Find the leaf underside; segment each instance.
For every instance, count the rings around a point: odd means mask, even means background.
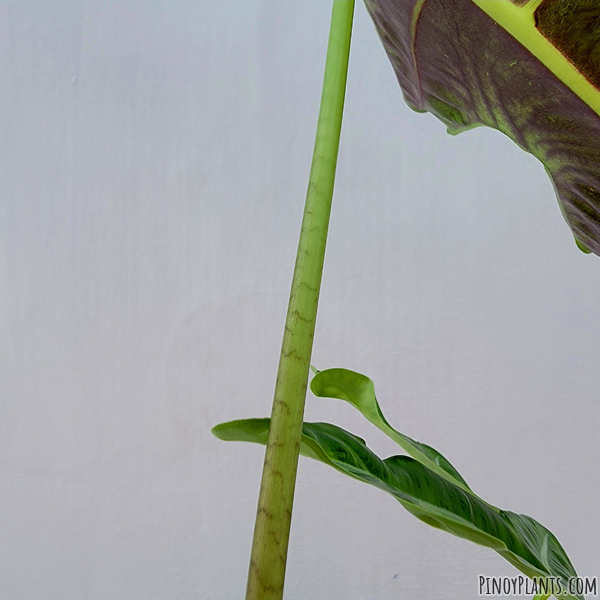
[[[326,464],[340,472],[381,489],[396,498],[410,513],[429,525],[478,544],[492,548],[529,578],[557,577],[565,591],[569,577],[576,577],[576,573],[567,555],[554,535],[542,525],[528,516],[502,510],[489,504],[474,494],[456,470],[439,452],[404,435],[392,428],[383,415],[375,397],[372,381],[363,375],[342,369],[330,369],[317,373],[310,385],[316,395],[341,399],[349,403],[413,456],[393,456],[383,460],[368,448],[364,440],[334,425],[326,423],[304,423],[301,445],[301,454]],[[246,419],[217,425],[212,431],[218,438],[229,441],[241,441],[267,444],[270,419]],[[571,596],[566,593],[557,595],[560,600],[576,599],[582,600],[582,596]]]
[[[479,125],[485,125],[499,130],[541,161],[552,180],[562,212],[581,250],[600,255],[600,14],[600,3],[596,0],[532,0],[528,1],[490,0],[366,0],[366,4],[409,106],[419,112],[431,112],[446,124],[450,133],[457,133]]]

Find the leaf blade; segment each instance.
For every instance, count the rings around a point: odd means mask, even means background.
[[[524,14],[535,5],[528,3],[514,3],[509,0],[484,1],[462,0],[426,0],[420,8],[417,25],[411,29],[410,24],[416,0],[367,0],[366,4],[409,106],[421,112],[431,112],[446,124],[450,133],[457,133],[479,125],[485,125],[499,130],[542,162],[552,181],[561,211],[571,230],[580,249],[600,255],[600,90],[589,82],[589,72],[593,68],[600,81],[600,56],[595,49],[586,79],[570,58],[566,60],[561,52],[553,51],[551,56],[537,57],[527,46],[527,36],[517,30],[509,31],[500,17],[488,14],[492,9],[509,14]],[[568,0],[571,21],[583,20],[576,32],[589,25],[590,30],[600,16],[600,5],[586,0]],[[521,28],[550,48],[554,48],[536,28],[538,19],[530,14],[529,21],[521,23]],[[573,92],[571,79],[577,79],[581,84],[579,92]],[[571,75],[560,77],[553,70]],[[558,56],[563,63],[557,68]]]
[[[478,544],[492,548],[528,577],[558,577],[566,585],[565,577],[575,577],[576,573],[566,554],[554,536],[533,518],[504,511],[495,511],[485,502],[442,477],[411,457],[395,456],[382,460],[368,448],[364,440],[336,426],[326,423],[304,423],[300,453],[320,461],[351,477],[379,488],[393,496],[412,514],[427,524]],[[221,424],[212,429],[217,437],[231,441],[238,435],[240,440],[265,444],[270,419],[252,419]],[[560,593],[559,600],[583,599]],[[550,540],[544,547],[543,539]]]

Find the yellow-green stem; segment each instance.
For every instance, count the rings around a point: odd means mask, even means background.
[[[271,424],[263,471],[248,580],[246,600],[282,600],[291,517],[306,392],[333,191],[342,118],[354,7],[354,0],[335,0],[333,6],[320,110],[309,182],[286,321],[271,417]]]

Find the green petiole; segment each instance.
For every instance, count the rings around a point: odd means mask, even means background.
[[[312,163],[280,358],[271,417],[271,424],[264,463],[246,595],[246,600],[282,600],[291,517],[309,369],[335,177],[345,93],[354,6],[354,0],[335,0],[333,6],[321,102]]]

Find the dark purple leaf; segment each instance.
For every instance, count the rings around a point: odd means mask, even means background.
[[[487,3],[507,11],[508,19],[522,20],[521,33],[515,33],[488,14],[474,0],[367,0],[366,4],[395,71],[406,101],[413,110],[431,112],[446,124],[451,134],[482,124],[500,130],[542,162],[552,180],[562,212],[582,250],[600,255],[600,31],[600,2],[596,0],[532,0],[526,1],[494,0]],[[530,44],[549,48],[557,57],[538,57]]]

